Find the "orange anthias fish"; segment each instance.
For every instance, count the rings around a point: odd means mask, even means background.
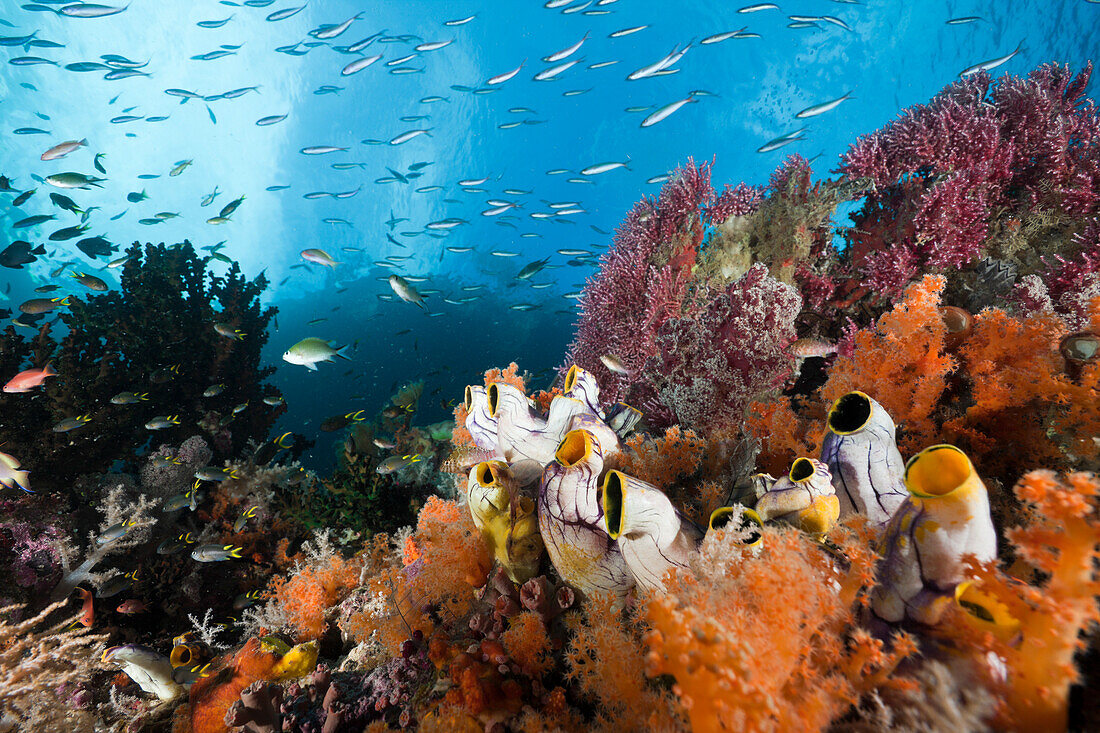
[[[77,591],[83,602],[82,612],[79,618],[77,619],[77,623],[89,628],[92,626],[94,618],[94,595],[89,591],[83,588],[78,587]]]
[[[56,376],[57,372],[53,370],[52,365],[48,363],[42,368],[32,368],[19,373],[3,386],[3,393],[25,393],[41,385],[47,377]]]

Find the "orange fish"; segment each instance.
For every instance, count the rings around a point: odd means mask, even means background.
[[[56,376],[57,372],[53,370],[51,364],[47,362],[46,366],[40,369],[32,368],[19,373],[3,386],[3,393],[25,393],[31,391],[32,388],[40,386],[47,377]]]
[[[86,627],[91,627],[94,619],[94,611],[93,607],[94,599],[94,595],[89,591],[83,588],[78,587],[77,591],[80,597],[83,601],[82,613],[77,620],[78,623]]]

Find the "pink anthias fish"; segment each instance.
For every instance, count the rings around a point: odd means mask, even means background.
[[[334,267],[342,263],[334,260],[325,250],[317,248],[306,249],[301,252],[301,256],[304,260],[325,266]]]
[[[144,612],[148,610],[146,604],[141,600],[131,598],[121,603],[116,609],[118,613],[130,615]]]
[[[48,363],[42,368],[32,368],[19,373],[3,386],[3,393],[25,393],[41,385],[47,377],[56,376],[57,372],[53,370],[52,365]]]

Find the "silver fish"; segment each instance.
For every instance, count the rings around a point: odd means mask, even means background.
[[[581,61],[583,59],[576,59],[549,68],[539,72],[532,78],[536,81],[542,81],[551,80]]]
[[[243,548],[230,545],[204,544],[193,550],[191,554],[192,559],[201,562],[217,562],[224,561],[234,558],[241,558],[241,553]]]
[[[580,49],[580,48],[588,38],[589,34],[586,32],[583,38],[574,44],[568,47],[543,58],[542,61],[549,63],[555,63],[563,59],[568,57]]]
[[[959,76],[964,77],[984,71],[990,70],[1004,64],[1023,50],[1023,41],[1021,41],[1014,51],[1006,55],[978,63],[960,72]]]
[[[376,55],[360,58],[346,65],[341,71],[341,75],[348,76],[368,67],[382,58],[382,54],[376,54]]]
[[[798,118],[807,118],[816,116],[832,110],[845,101],[852,98],[852,92],[848,92],[842,97],[826,102],[808,107],[802,110],[795,115]]]
[[[688,103],[693,103],[697,101],[693,96],[688,96],[687,98],[665,105],[649,115],[641,122],[640,127],[647,127],[659,123],[674,113]]]

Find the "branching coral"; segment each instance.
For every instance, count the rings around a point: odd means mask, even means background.
[[[37,614],[16,623],[8,622],[9,618],[21,610],[13,605],[0,610],[0,729],[90,731],[94,729],[92,713],[77,708],[76,699],[65,699],[77,693],[79,686],[89,682],[92,672],[98,665],[98,653],[107,636],[93,633],[82,626],[72,624],[72,617],[51,625],[45,623],[66,602],[62,601],[48,606]]]
[[[142,495],[132,502],[126,501],[126,489],[120,485],[113,488],[103,501],[104,516],[99,531],[90,533],[83,561],[74,568],[73,563],[78,556],[78,549],[67,543],[60,543],[61,561],[64,574],[50,596],[53,601],[59,601],[66,598],[78,584],[87,581],[99,584],[105,579],[102,574],[92,571],[107,556],[131,550],[147,540],[152,526],[157,520],[150,514],[155,503]],[[127,528],[124,534],[110,541],[98,541],[107,529],[122,526],[126,522]]]
[[[231,420],[229,451],[236,453],[251,439],[261,439],[285,406],[269,407],[261,399],[277,392],[262,382],[275,368],[260,365],[260,355],[275,308],[261,308],[260,297],[268,282],[263,275],[247,281],[235,264],[224,277],[211,274],[189,243],[176,247],[134,245],[128,251],[119,289],[73,300],[60,317],[68,331],[54,339],[46,326],[32,345],[39,357],[56,350],[52,362],[59,375],[47,381],[40,396],[0,394],[0,411],[19,411],[19,422],[0,425],[0,437],[32,470],[42,468],[36,491],[67,491],[76,474],[106,471],[119,459],[132,467],[151,434],[144,424],[156,415],[179,415],[179,424],[156,436],[176,443],[188,437],[192,426],[210,410]],[[72,433],[55,433],[49,429],[62,418],[90,414],[90,422]],[[223,338],[214,329],[214,322],[230,322],[248,335],[242,340]],[[148,393],[148,399],[131,404],[112,404],[111,398],[123,391]],[[7,343],[0,352],[25,357],[31,349],[19,343]],[[218,383],[226,385],[218,395],[204,399],[203,389]],[[4,342],[23,340],[13,332],[2,337]],[[250,407],[235,415],[232,407],[245,402]],[[5,368],[16,368],[4,358]]]

